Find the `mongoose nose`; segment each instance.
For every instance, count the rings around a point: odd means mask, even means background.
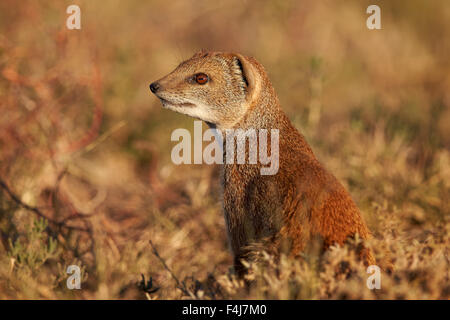
[[[156,82],[152,83],[151,83],[149,87],[150,87],[150,90],[154,93],[156,93],[160,87],[160,85]]]

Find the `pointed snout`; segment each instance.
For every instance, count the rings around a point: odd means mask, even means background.
[[[154,82],[149,85],[151,92],[155,94],[160,88],[161,87],[159,83],[158,82]]]

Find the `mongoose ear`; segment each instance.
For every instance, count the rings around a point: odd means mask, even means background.
[[[257,74],[255,69],[250,61],[245,57],[239,54],[233,54],[236,63],[239,70],[240,75],[242,78],[247,99],[251,99],[253,93],[256,86]]]

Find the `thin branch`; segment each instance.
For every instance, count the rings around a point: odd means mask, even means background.
[[[1,179],[0,180],[0,188],[2,188],[16,204],[25,209],[33,212],[40,217],[45,219],[59,227],[67,229],[72,230],[80,231],[89,233],[92,232],[88,229],[83,228],[74,226],[69,226],[65,224],[65,220],[64,220],[60,222],[53,219],[49,217],[44,214],[36,207],[31,206],[21,201],[11,190],[5,182]]]
[[[191,291],[187,289],[185,284],[184,282],[180,282],[173,272],[167,265],[165,261],[159,254],[156,248],[151,240],[149,240],[150,246],[151,244],[153,254],[159,259],[163,266],[170,274],[175,281],[177,285],[177,286],[184,294],[189,296],[194,299],[198,299],[197,298]]]

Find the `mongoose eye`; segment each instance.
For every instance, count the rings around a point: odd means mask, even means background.
[[[207,75],[203,73],[199,73],[195,75],[195,81],[199,84],[203,84],[207,83],[209,79]]]

